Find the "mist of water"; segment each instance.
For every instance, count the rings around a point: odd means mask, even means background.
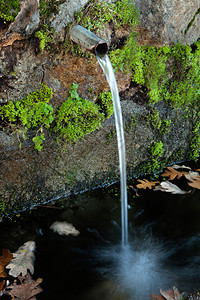
[[[97,59],[104,73],[105,74],[111,90],[113,102],[115,119],[116,128],[118,145],[119,158],[120,178],[121,200],[121,214],[122,234],[122,245],[128,245],[128,216],[127,193],[126,170],[126,161],[125,142],[124,137],[123,122],[119,94],[117,84],[115,77],[114,71],[108,55],[106,55],[101,57],[97,55]]]

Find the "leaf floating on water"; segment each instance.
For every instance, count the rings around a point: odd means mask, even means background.
[[[152,189],[152,187],[156,185],[156,184],[161,182],[156,181],[150,181],[146,179],[142,180],[138,179],[137,181],[141,183],[139,184],[137,184],[136,187],[140,189],[145,189],[147,188]]]
[[[53,223],[50,227],[51,230],[52,228],[52,230],[60,235],[68,235],[66,236],[70,235],[77,236],[81,233],[70,223],[66,222],[63,222],[57,221]]]
[[[23,245],[13,254],[13,258],[6,268],[10,269],[9,274],[10,275],[14,277],[18,277],[21,273],[24,277],[27,273],[28,268],[33,275],[34,271],[34,261],[35,257],[34,253],[35,247],[35,242],[33,241],[28,241]]]
[[[13,257],[13,256],[8,249],[2,249],[2,255],[0,257],[0,277],[7,277],[7,273],[4,271],[5,267],[6,267]]]
[[[182,300],[183,298],[181,293],[180,295],[180,293],[176,287],[173,287],[173,290],[169,290],[165,291],[161,289],[160,290],[161,295],[151,294],[150,297],[155,300]]]
[[[195,178],[193,176],[193,180],[192,178],[190,179],[188,178],[191,182],[188,183],[188,185],[194,188],[199,189],[200,189],[200,176],[199,176]]]
[[[185,174],[186,179],[190,180],[191,181],[195,180],[193,179],[198,179],[199,175],[200,175],[199,172],[190,171],[186,176]]]
[[[173,169],[185,169],[192,170],[190,167],[183,165],[180,166],[175,164],[175,165],[172,166]]]
[[[27,275],[25,277],[19,276],[18,278],[20,282],[20,284],[17,284],[17,280],[11,285],[7,287],[6,295],[7,294],[8,294],[13,298],[11,299],[22,300],[36,300],[35,294],[36,295],[42,291],[42,288],[39,286],[42,281],[42,278],[37,278],[39,279],[35,280],[32,279],[30,274],[28,272]]]
[[[170,180],[174,180],[175,178],[179,179],[183,176],[187,175],[189,173],[185,171],[181,171],[181,172],[176,170],[171,167],[167,167],[167,169],[160,175],[164,177],[169,177]]]
[[[154,187],[155,192],[156,191],[160,191],[169,192],[173,194],[184,194],[188,193],[188,192],[181,190],[177,185],[173,184],[168,181],[164,182],[161,182],[159,186]]]

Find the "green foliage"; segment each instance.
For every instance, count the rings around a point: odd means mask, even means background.
[[[70,89],[69,93],[70,95],[66,101],[58,108],[56,116],[55,123],[54,131],[60,135],[65,139],[69,140],[73,140],[75,141],[99,127],[104,117],[104,116],[101,112],[100,114],[98,105],[88,100],[81,98],[78,94],[77,90],[78,86],[77,84],[73,84]]]
[[[100,93],[98,97],[98,103],[102,109],[104,114],[105,114],[105,117],[108,118],[114,113],[114,109],[113,105],[112,96],[111,92],[107,91]]]
[[[158,158],[162,156],[165,150],[164,150],[162,141],[158,141],[160,142],[153,142],[150,148],[151,157],[152,155],[153,157],[154,158]]]
[[[39,40],[39,46],[41,51],[43,52],[45,48],[48,49],[50,49],[51,44],[55,44],[55,41],[53,35],[53,31],[55,31],[46,24],[45,23],[42,27],[41,25],[41,29],[35,33],[35,38],[36,36]]]
[[[138,18],[138,12],[134,5],[128,0],[123,0],[115,2],[110,4],[102,1],[95,0],[91,0],[86,7],[76,14],[75,13],[76,23],[77,23],[94,32],[99,32],[100,28],[104,28],[105,23],[113,22],[116,27],[121,27],[119,26],[126,25],[135,26]]]
[[[44,133],[43,133],[39,135],[37,135],[32,139],[35,144],[35,149],[39,151],[41,151],[43,147],[42,146],[42,142],[45,140]]]
[[[170,125],[171,125],[171,120],[165,120],[161,119],[160,114],[159,116],[159,111],[155,108],[154,107],[154,111],[147,116],[147,120],[149,120],[151,124],[154,129],[159,130],[159,133],[163,134],[163,135],[167,133],[168,133]]]
[[[197,42],[193,47],[179,44],[175,45],[170,48],[166,46],[159,48],[143,46],[138,46],[134,34],[131,34],[123,48],[111,52],[110,55],[111,61],[114,66],[116,71],[120,69],[126,72],[132,72],[132,80],[141,85],[145,86],[147,89],[150,103],[155,103],[159,101],[164,101],[175,107],[180,107],[193,104],[199,102],[200,96],[199,85],[200,87],[200,42]]]
[[[162,157],[165,150],[163,146],[162,140],[158,142],[153,142],[151,146],[149,147],[150,153],[150,160],[147,164],[146,166],[146,170],[147,170],[149,174],[154,174],[158,172],[162,169],[164,164],[162,161]]]
[[[52,96],[52,90],[45,85],[43,83],[40,90],[31,93],[25,98],[19,101],[13,102],[10,101],[8,104],[5,104],[0,107],[0,118],[6,123],[14,124],[12,126],[25,126],[26,129],[39,127],[43,128],[49,128],[54,119],[54,114],[52,106],[48,104]],[[39,145],[39,137],[36,137],[32,140]],[[42,138],[42,134],[40,140],[40,142]]]
[[[4,20],[6,22],[10,22],[14,21],[20,9],[20,4],[19,0],[1,0],[0,5],[0,18]]]
[[[197,160],[199,158],[200,152],[200,112],[198,111],[196,111],[194,116],[193,117],[194,123],[192,131],[192,135],[190,143],[189,156],[189,158],[193,160]]]

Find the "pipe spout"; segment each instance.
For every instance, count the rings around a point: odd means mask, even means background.
[[[96,55],[103,56],[107,53],[108,49],[108,47],[107,42],[103,39],[102,39],[90,31],[79,25],[75,25],[71,30],[71,40],[84,48],[88,50]]]

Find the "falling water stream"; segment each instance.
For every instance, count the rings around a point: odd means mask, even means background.
[[[119,94],[117,84],[115,77],[114,71],[108,55],[102,56],[97,56],[98,61],[105,74],[111,90],[113,102],[116,128],[118,145],[119,158],[120,178],[121,200],[121,215],[122,237],[122,244],[123,246],[128,244],[128,212],[127,195],[126,172],[126,161],[125,142],[124,137],[123,122],[121,110]]]

